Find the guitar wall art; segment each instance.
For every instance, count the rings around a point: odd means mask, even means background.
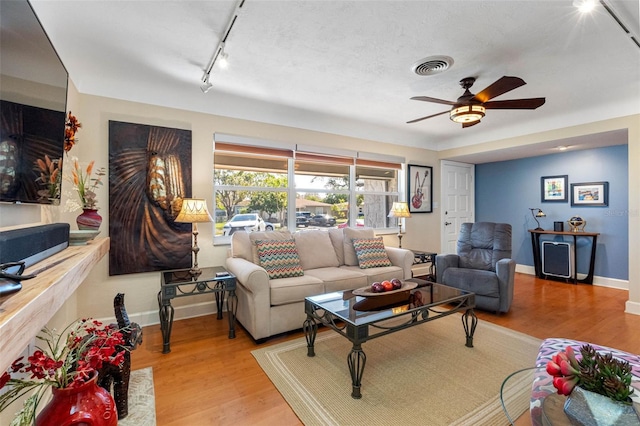
[[[413,165],[409,164],[407,171],[408,192],[407,196],[410,213],[432,213],[432,186],[433,182],[432,167],[428,166]]]

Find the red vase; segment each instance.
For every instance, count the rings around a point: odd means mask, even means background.
[[[76,218],[76,222],[79,230],[98,230],[102,222],[102,217],[98,213],[96,209],[83,209],[83,213]]]
[[[97,426],[117,426],[118,419],[115,401],[109,392],[97,385],[97,372],[92,379],[77,388],[52,388],[53,398],[36,418],[36,426],[72,426],[76,425]]]

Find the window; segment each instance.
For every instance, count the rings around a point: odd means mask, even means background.
[[[399,169],[392,166],[394,165],[374,165],[370,162],[365,164],[356,164],[356,191],[358,199],[358,217],[355,224],[363,223],[364,227],[385,228],[397,225],[394,223],[390,223],[391,218],[386,217],[394,202],[399,201],[399,183],[398,176]]]
[[[246,229],[321,228],[356,226],[364,226],[382,229],[396,225],[395,220],[386,217],[393,202],[399,199],[399,178],[402,167],[401,163],[361,160],[354,151],[353,156],[320,154],[297,151],[293,149],[267,148],[216,141],[214,156],[214,171],[216,242],[223,242],[230,233],[231,221],[241,214],[257,213],[264,222]]]
[[[215,224],[214,237],[229,235],[225,230],[224,225],[239,215],[258,212],[264,223],[253,229],[263,230],[268,228],[275,229],[285,222],[288,203],[288,168],[289,158],[292,154],[272,150],[268,153],[248,153],[237,147],[222,146],[214,152]],[[239,152],[226,151],[223,149],[232,149]]]
[[[350,169],[353,162],[352,158],[305,154],[306,153],[296,153],[294,163],[295,175],[295,200],[296,212],[301,212],[308,218],[307,223],[302,219],[296,221],[296,227],[326,227],[347,226],[350,196]]]

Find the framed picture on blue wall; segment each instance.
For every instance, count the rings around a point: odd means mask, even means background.
[[[568,202],[568,190],[567,192],[568,175],[559,175],[557,176],[545,176],[541,177],[541,202]]]
[[[579,183],[571,184],[571,192],[572,196],[571,201],[571,206],[595,206],[597,207],[608,206],[608,182],[591,182],[589,183]]]

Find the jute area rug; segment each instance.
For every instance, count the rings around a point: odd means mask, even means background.
[[[509,425],[498,397],[501,385],[510,373],[523,368],[534,366],[540,343],[539,339],[482,321],[478,321],[473,348],[467,348],[460,316],[456,314],[369,341],[362,346],[367,358],[362,383],[362,398],[358,400],[351,398],[351,379],[347,364],[347,356],[351,348],[350,341],[331,330],[319,333],[315,345],[316,357],[308,357],[305,337],[288,342],[256,350],[252,354],[302,422],[309,425]],[[507,382],[503,392],[508,413],[513,420],[528,410],[534,370],[513,376]]]
[[[118,421],[118,426],[156,426],[155,399],[153,377],[153,372],[151,367],[146,368],[132,371],[130,376],[128,402],[128,416]]]

